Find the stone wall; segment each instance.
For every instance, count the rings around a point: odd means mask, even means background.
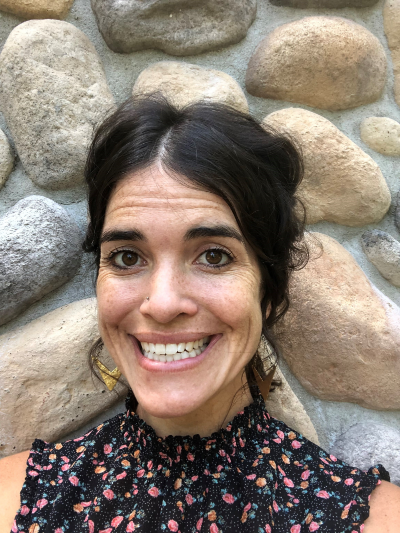
[[[303,149],[306,176],[299,192],[308,210],[309,241],[314,257],[307,268],[293,277],[291,309],[278,329],[283,355],[280,364],[282,385],[272,393],[268,406],[271,412],[339,456],[362,467],[381,460],[391,471],[394,481],[400,483],[400,264],[400,0],[225,0],[194,3],[180,1],[153,3],[151,9],[137,0],[122,4],[112,0],[44,0],[28,3],[21,0],[0,0],[0,199],[0,401],[1,405],[0,448],[2,456],[27,448],[32,438],[58,439],[78,433],[122,408],[119,397],[91,378],[86,359],[88,347],[96,336],[93,266],[90,258],[83,256],[79,247],[85,227],[86,212],[82,173],[87,144],[98,120],[130,95],[161,89],[180,105],[201,98],[216,99],[250,112],[266,124],[293,136]]]

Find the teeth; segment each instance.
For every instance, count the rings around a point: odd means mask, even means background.
[[[193,350],[193,344],[195,343],[191,342],[187,342],[185,347],[186,351],[187,351],[189,352]]]
[[[178,346],[175,344],[167,344],[166,347],[166,352],[167,356],[169,354],[173,355],[174,354],[178,351]]]
[[[165,345],[163,344],[156,344],[155,347],[155,353],[160,355],[161,354],[165,354]]]
[[[206,348],[209,341],[209,337],[204,338],[186,343],[170,344],[156,344],[144,342],[141,343],[143,355],[148,359],[161,362],[169,362],[183,360],[181,359],[193,358],[201,354]]]

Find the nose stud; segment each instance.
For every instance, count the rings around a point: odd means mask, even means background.
[[[150,297],[148,296],[144,299],[147,301],[151,300],[150,299]]]

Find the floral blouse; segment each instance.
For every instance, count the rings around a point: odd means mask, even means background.
[[[374,466],[366,473],[337,459],[269,415],[261,396],[237,415],[228,426],[209,437],[158,437],[154,430],[129,409],[130,399],[128,395],[126,412],[118,415],[78,438],[57,444],[36,440],[28,460],[26,480],[21,492],[21,505],[12,528],[12,533],[55,533],[74,532],[93,533],[146,532],[215,533],[307,533],[317,531],[321,533],[362,532],[369,513],[368,499],[374,487],[390,477],[381,465]]]

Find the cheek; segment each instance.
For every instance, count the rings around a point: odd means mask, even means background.
[[[132,288],[130,283],[125,280],[105,275],[99,274],[96,290],[97,294],[98,310],[98,316],[101,327],[117,327],[122,323],[124,319],[139,303],[139,299],[136,291]]]
[[[261,316],[259,287],[258,278],[254,276],[236,275],[233,279],[221,281],[217,280],[212,284],[206,284],[202,287],[198,287],[198,293],[204,295],[204,303],[214,315],[233,329],[238,331],[243,334],[243,330],[250,327],[261,328],[262,316]]]

